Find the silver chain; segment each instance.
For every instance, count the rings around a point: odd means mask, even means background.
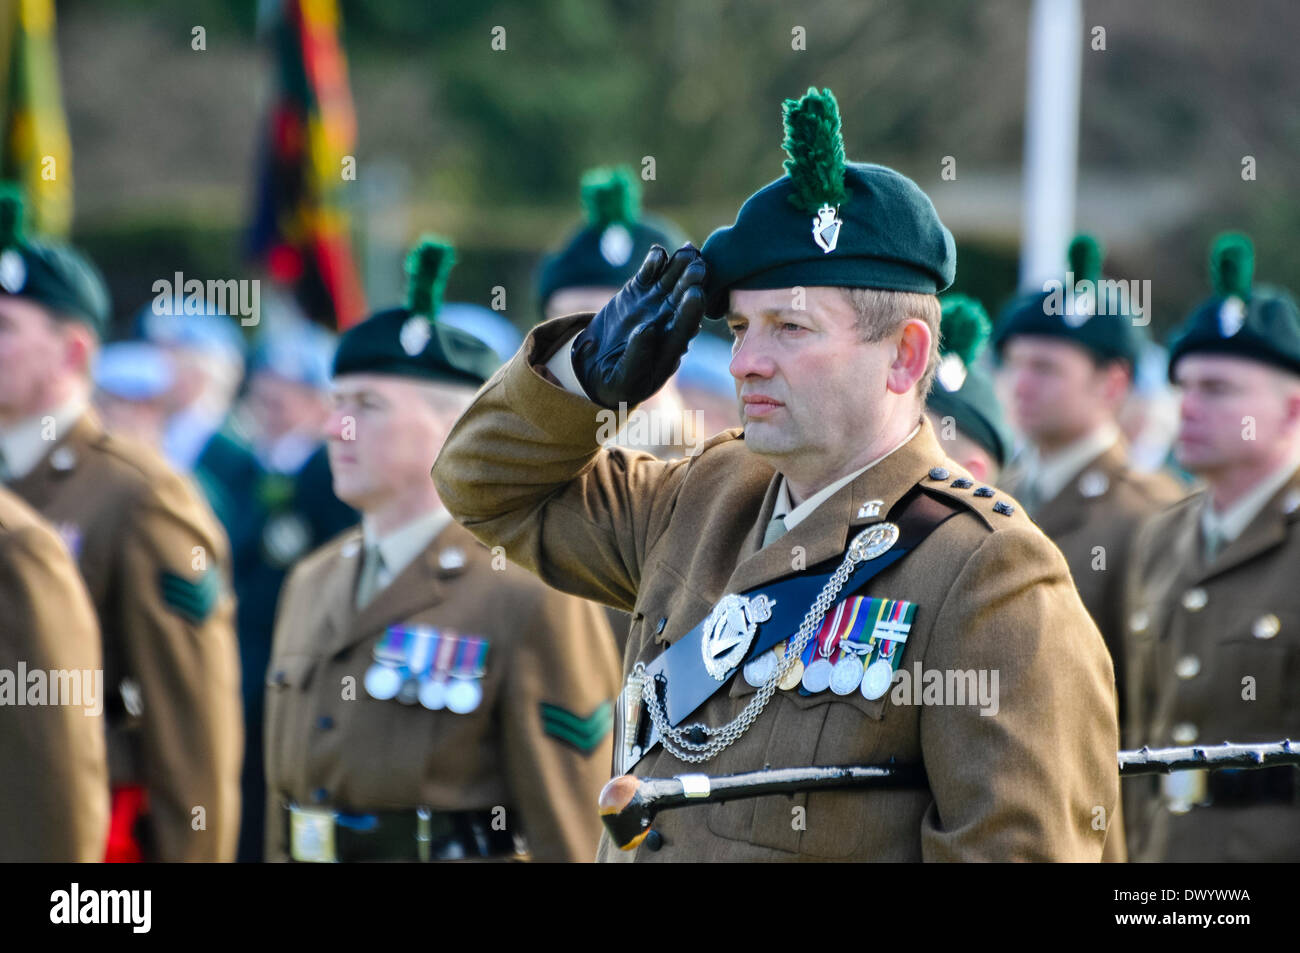
[[[713,729],[699,724],[676,728],[670,725],[659,703],[654,678],[646,678],[642,687],[643,700],[665,749],[685,763],[699,763],[710,760],[741,737],[766,707],[780,682],[788,673],[822,623],[826,613],[858,563],[863,561],[855,546],[850,546],[842,563],[827,581],[805,615],[796,636],[788,642],[784,655],[776,670],[765,682],[738,716],[726,725]],[[703,743],[691,741],[686,734],[700,728],[709,738]],[[644,676],[644,665],[638,662],[634,669]]]

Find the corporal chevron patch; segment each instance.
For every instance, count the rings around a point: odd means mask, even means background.
[[[194,624],[200,624],[210,615],[220,596],[221,584],[219,574],[210,568],[195,581],[163,569],[159,574],[159,591],[164,603],[184,619]]]
[[[540,708],[543,732],[561,742],[570,745],[584,754],[590,754],[611,731],[613,720],[613,711],[611,703],[607,701],[598,706],[589,716],[581,717],[559,706],[541,703]]]

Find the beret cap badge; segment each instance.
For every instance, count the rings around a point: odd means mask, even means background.
[[[783,165],[791,180],[792,190],[788,200],[796,207],[813,214],[812,236],[818,248],[827,254],[835,250],[843,226],[838,207],[850,197],[844,185],[845,159],[838,105],[831,91],[811,88],[799,100],[785,100],[783,107],[785,137],[783,146],[788,156]]]

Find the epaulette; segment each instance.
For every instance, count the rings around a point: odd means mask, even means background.
[[[1031,523],[1021,506],[1008,494],[992,486],[977,481],[966,471],[944,465],[933,466],[918,485],[928,492],[957,503],[978,514],[991,530]]]

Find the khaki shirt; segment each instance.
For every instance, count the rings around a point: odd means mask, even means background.
[[[758,549],[775,504],[779,475],[748,450],[738,429],[717,435],[690,459],[668,463],[634,452],[599,449],[595,405],[548,382],[535,370],[589,315],[547,321],[532,332],[518,355],[485,386],[453,430],[432,472],[442,501],[464,525],[557,588],[633,612],[623,671],[655,657],[704,618],[722,595],[749,590],[842,555],[853,532],[878,521],[912,488],[925,487],[960,510],[900,562],[874,577],[864,593],[918,604],[901,668],[999,673],[998,713],[984,716],[976,705],[895,704],[893,697],[779,692],[739,741],[704,765],[686,765],[657,747],[636,766],[636,775],[660,777],[699,771],[718,774],[786,766],[921,762],[930,782],[923,790],[823,792],[684,808],[659,815],[662,848],[621,853],[603,838],[601,859],[642,861],[1067,859],[1098,861],[1118,796],[1117,731],[1112,666],[1100,637],[1078,597],[1061,554],[1005,494],[980,495],[950,484],[969,475],[944,455],[927,421],[911,440],[840,489],[779,541]],[[729,722],[755,690],[738,676],[690,717],[713,727]]]
[[[61,436],[35,468],[9,487],[54,526],[74,554],[97,614],[103,641],[110,780],[113,785],[144,785],[149,805],[146,859],[232,861],[239,824],[239,778],[242,759],[243,726],[233,600],[228,585],[228,548],[223,532],[191,484],[142,444],[105,432],[93,413],[86,412]]]
[[[100,862],[104,857],[108,825],[108,774],[105,748],[100,637],[91,603],[75,565],[54,532],[14,495],[0,488],[0,678],[12,680],[0,689],[0,854],[1,862]],[[46,693],[41,700],[29,694],[31,672],[46,672]],[[24,692],[23,704],[8,691]]]
[[[1300,474],[1298,469],[1236,538],[1222,548],[1208,565],[1201,554],[1200,528],[1209,493],[1202,491],[1153,516],[1143,525],[1135,543],[1126,598],[1129,628],[1127,743],[1128,747],[1261,742],[1300,737]],[[1158,780],[1125,782],[1130,854],[1134,860],[1247,861],[1300,861],[1300,803],[1194,807],[1174,814]],[[1205,775],[1180,771],[1193,786]]]
[[[451,523],[359,612],[353,596],[362,562],[362,531],[355,528],[308,556],[294,569],[281,595],[266,691],[267,859],[282,861],[290,856],[283,806],[289,803],[359,813],[384,810],[487,811],[504,807],[507,828],[523,833],[534,859],[591,861],[601,832],[595,806],[611,760],[612,701],[618,690],[618,664],[611,634],[598,607],[551,591],[489,551],[462,528]],[[474,711],[463,714],[370,697],[364,686],[365,674],[389,626],[426,625],[488,640],[482,700]]]

